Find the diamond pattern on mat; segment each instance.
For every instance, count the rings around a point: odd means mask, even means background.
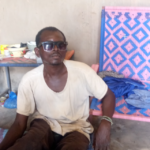
[[[148,37],[148,35],[144,29],[142,28],[139,29],[134,33],[132,35],[135,39],[136,41],[140,43]]]
[[[119,22],[123,22],[122,23],[126,21],[127,20],[126,16],[125,18],[123,14],[120,18],[117,18],[121,21]]]
[[[108,61],[109,57],[106,52],[104,52],[103,63],[107,62]]]
[[[119,71],[119,73],[125,74],[123,75],[126,77],[131,77],[135,74],[133,70],[129,64],[126,64],[126,65],[122,67]]]
[[[148,19],[150,19],[150,13],[148,11],[146,14],[145,12],[145,17]]]
[[[118,52],[114,55],[113,55],[112,59],[116,65],[117,66],[118,66],[126,60],[126,58],[120,51]]]
[[[128,41],[124,43],[121,47],[127,54],[130,54],[137,49],[137,47],[131,39],[128,40]]]
[[[109,62],[107,66],[102,69],[104,70],[111,71],[111,70],[115,71],[115,70],[112,64],[110,63]]]
[[[139,76],[141,80],[148,80],[149,82],[150,78],[150,68],[147,66],[145,66],[145,67],[141,69],[138,73],[138,77]]]
[[[146,60],[142,57],[142,56],[139,52],[134,55],[129,59],[131,62],[136,68],[143,64]]]
[[[106,29],[105,30],[105,40],[111,35],[109,31]]]
[[[106,22],[106,23],[111,30],[115,29],[121,22],[116,18],[112,19],[113,18],[109,18]]]
[[[142,114],[145,116],[149,117],[150,115],[150,109],[141,109],[140,112]]]
[[[127,105],[124,103],[123,104],[119,105],[121,106],[115,107],[115,111],[117,111],[119,113],[123,114],[122,108]]]
[[[150,83],[145,82],[146,88],[149,89],[150,89]]]
[[[127,114],[130,110],[125,106],[119,109],[125,114]]]
[[[145,44],[140,47],[143,52],[144,52],[146,56],[150,55],[150,40],[145,43]]]
[[[116,39],[120,42],[122,42],[128,35],[129,37],[129,33],[122,27],[120,28],[113,34]]]
[[[124,24],[126,26],[131,30],[132,30],[141,24],[140,23],[137,19],[129,19],[125,21]]]
[[[142,81],[146,85],[149,90],[150,88],[150,31],[150,17],[150,11],[146,12],[144,9],[141,11],[139,10],[137,11],[133,9],[127,9],[123,11],[121,9],[118,14],[118,12],[119,11],[115,9],[109,10],[105,9],[105,11],[107,15],[107,20],[105,23],[105,31],[106,29],[112,34],[108,37],[108,32],[106,36],[105,34],[104,41],[104,43],[107,42],[104,49],[103,56],[106,58],[102,60],[105,62],[102,67],[101,70],[111,70],[116,71],[125,75],[125,77],[131,78],[136,77]],[[119,100],[116,100],[116,107],[115,109],[118,114],[122,114],[131,115],[132,117],[136,116],[145,117],[150,117],[150,109],[138,109],[129,108],[125,101],[121,100],[117,99]],[[114,40],[117,47],[112,49],[106,48],[106,45],[108,48],[108,38],[110,38]],[[120,51],[126,59],[126,61],[121,62],[123,59],[122,55],[118,53],[118,58],[116,53],[120,50]],[[115,12],[114,15],[111,15],[111,12]],[[111,20],[115,21],[114,22],[113,21],[111,25]],[[105,40],[105,37],[107,37],[107,40]],[[128,38],[124,38],[127,37],[128,35]],[[108,53],[111,52],[111,54]],[[117,13],[118,15],[116,16]],[[101,59],[100,62],[101,64]],[[120,65],[119,63],[120,60]],[[119,67],[119,72],[118,70]]]
[[[112,39],[111,38],[105,46],[110,53],[111,53],[117,49],[118,47],[117,43]]]
[[[148,30],[150,31],[150,19],[149,19],[143,23]]]

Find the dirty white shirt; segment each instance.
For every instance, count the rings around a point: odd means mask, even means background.
[[[45,120],[50,126],[53,131],[61,135],[65,135],[68,132],[74,131],[78,131],[82,133],[89,139],[89,134],[93,132],[93,128],[91,124],[87,120],[89,116],[89,96],[93,96],[101,100],[105,95],[107,91],[108,87],[104,82],[95,72],[95,71],[85,64],[77,61],[65,60],[64,63],[67,69],[68,75],[67,81],[65,87],[61,92],[55,92],[48,87],[44,79],[43,70],[44,66],[42,65],[32,70],[25,75],[24,76],[19,86],[18,92],[17,105],[17,113],[27,116],[31,114],[35,113],[34,118],[41,118]]]

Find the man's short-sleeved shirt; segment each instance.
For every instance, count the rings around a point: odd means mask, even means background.
[[[32,70],[25,75],[22,80],[19,86],[18,92],[17,107],[17,113],[28,116],[31,114],[35,113],[34,118],[41,118],[45,120],[50,126],[53,131],[61,135],[65,135],[66,133],[74,131],[78,131],[84,134],[89,139],[89,134],[93,132],[93,128],[91,124],[87,120],[89,116],[89,96],[93,96],[101,100],[106,94],[108,88],[104,81],[96,74],[94,70],[87,65],[83,63],[69,60],[65,60],[64,63],[67,69],[68,75],[66,84],[64,88],[61,92],[55,92],[48,87],[44,79],[43,72],[44,66],[42,65]]]

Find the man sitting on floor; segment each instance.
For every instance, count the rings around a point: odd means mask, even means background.
[[[64,34],[56,28],[52,27],[47,27],[38,32],[36,39],[37,47],[34,49],[37,56],[42,58],[43,64],[29,72],[24,76],[19,86],[17,104],[17,114],[14,122],[0,146],[0,150],[49,150],[53,149],[60,150],[87,150],[89,143],[91,133],[93,133],[93,126],[88,122],[89,112],[89,95],[103,100],[103,119],[100,124],[96,135],[95,136],[95,150],[107,150],[109,143],[111,122],[111,118],[113,114],[115,105],[115,96],[100,77],[87,65],[80,62],[68,60],[64,60],[66,52],[67,43]],[[28,116],[34,113],[34,118],[30,125],[30,127],[26,134],[23,133],[26,131]]]

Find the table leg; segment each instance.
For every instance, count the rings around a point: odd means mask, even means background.
[[[10,76],[9,67],[5,67],[6,75],[7,83],[8,89],[9,87],[9,92],[12,91],[11,84]]]

